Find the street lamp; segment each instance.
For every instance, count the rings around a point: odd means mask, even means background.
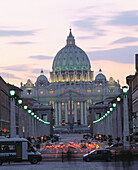
[[[29,115],[31,112],[30,108],[28,111]]]
[[[110,109],[111,113],[113,110],[112,106]]]
[[[121,100],[121,98],[119,97],[117,97],[117,102],[120,102]]]
[[[34,115],[34,118],[37,118],[37,115]]]
[[[22,99],[19,99],[18,102],[19,105],[23,104],[22,103]]]
[[[127,93],[127,86],[124,86],[122,87],[123,91],[123,142],[124,148],[129,148],[129,141],[127,141],[126,137],[129,136],[129,123],[128,108]]]
[[[116,106],[116,103],[113,103],[113,108],[117,107]]]
[[[13,138],[11,137],[16,137],[16,119],[15,116],[16,118],[15,113],[15,106],[16,108],[15,104],[16,106],[15,101],[15,97],[16,93],[15,95],[15,90],[12,89],[9,91],[10,95],[10,111],[11,109],[10,116],[10,137]]]
[[[32,112],[31,114],[33,117],[34,113],[34,112]]]
[[[27,110],[28,107],[29,106],[25,105],[23,106],[24,110]]]
[[[15,96],[15,90],[10,90],[10,96],[13,97]]]
[[[126,95],[127,95],[127,88],[128,90],[127,86],[123,86],[122,88],[123,90],[123,94]]]
[[[108,114],[110,114],[110,111],[107,111]]]

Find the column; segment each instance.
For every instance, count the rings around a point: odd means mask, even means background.
[[[10,115],[10,135],[11,139],[12,137],[16,137],[16,126],[15,113],[15,99],[13,98],[11,98],[10,103],[11,114]]]
[[[83,125],[83,101],[81,101],[81,125]]]
[[[55,82],[55,71],[53,71],[53,82]]]
[[[65,102],[65,123],[68,123],[68,117],[67,106],[67,102]]]
[[[110,135],[109,134],[109,114],[106,118],[106,136]]]
[[[77,103],[78,102],[74,101],[74,120],[77,126]]]
[[[126,137],[129,136],[129,123],[128,112],[128,108],[127,95],[124,95],[123,98],[123,132],[124,136],[123,134],[123,140],[124,148],[129,149],[129,141],[126,140]]]
[[[107,116],[105,119],[105,131],[104,135],[107,135]]]
[[[106,120],[105,119],[107,118],[105,118],[103,121],[103,135],[105,135],[106,126],[106,122],[105,124]]]
[[[62,123],[61,118],[61,102],[59,102],[58,104],[59,108],[58,109],[59,113],[58,111],[59,115],[59,126],[61,126],[61,121]]]
[[[32,116],[31,120],[32,118],[32,135],[34,138],[35,134],[35,129],[34,125],[35,127],[34,122],[35,120]]]
[[[119,102],[117,104],[117,109],[116,107],[117,111],[117,137],[120,137],[120,143],[122,143],[122,126],[121,113],[121,106]]]
[[[28,137],[27,132],[27,110],[24,110],[24,135],[26,139]]]
[[[90,80],[90,76],[89,78],[90,74],[89,76],[89,70],[87,73],[88,79],[89,82]]]
[[[112,123],[113,112],[111,112],[110,115],[110,127],[112,138],[113,136],[113,121]]]
[[[117,131],[116,118],[117,115],[116,108],[114,108],[113,115],[113,132],[114,136],[113,134],[114,138],[113,136],[114,143],[116,140],[115,140],[117,137]]]
[[[57,102],[55,102],[55,125],[58,125],[57,112]]]
[[[94,123],[92,122],[96,119],[95,118],[94,108],[92,108],[89,110],[90,114],[90,127],[91,125],[90,130],[91,134],[96,134],[96,123]]]
[[[87,125],[87,109],[86,100],[84,103],[84,108],[85,120],[85,125]]]
[[[22,106],[19,106],[19,137],[23,137],[23,128],[22,115]]]
[[[32,116],[28,115],[29,123],[29,137],[33,136],[32,135],[31,131],[32,129],[31,121],[31,117]]]
[[[38,120],[36,118],[36,139],[37,139],[39,132],[38,131],[39,125],[38,124]]]
[[[111,132],[111,125],[112,127],[111,120],[111,115],[112,113],[110,111],[109,118],[109,134],[107,135],[112,135]]]
[[[61,70],[59,72],[59,77],[60,75],[59,81],[62,81],[62,77]]]
[[[40,128],[40,123],[37,119],[37,137],[38,137],[42,136],[40,134],[41,128],[40,130],[41,126]]]
[[[37,129],[36,118],[34,120],[34,138],[37,139]]]

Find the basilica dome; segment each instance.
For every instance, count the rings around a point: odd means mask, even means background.
[[[100,68],[99,70],[99,74],[96,76],[95,81],[100,81],[98,82],[105,81],[106,81],[106,78],[104,74],[102,74],[102,70]]]
[[[67,36],[67,45],[58,52],[54,59],[52,69],[54,70],[52,71],[63,70],[90,70],[91,67],[89,59],[85,52],[80,48],[75,45],[75,40],[73,34],[72,36],[71,28],[70,31],[68,38]]]
[[[37,78],[36,85],[39,86],[44,86],[48,85],[48,80],[46,76],[44,74],[42,69],[41,71],[41,75]]]

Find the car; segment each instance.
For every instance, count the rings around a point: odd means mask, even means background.
[[[113,144],[110,146],[106,147],[106,149],[121,150],[123,149],[123,144],[121,143],[116,143],[118,144]]]
[[[112,157],[112,154],[110,150],[104,149],[96,149],[87,154],[83,155],[83,160],[87,162],[95,160],[100,160],[111,161]]]

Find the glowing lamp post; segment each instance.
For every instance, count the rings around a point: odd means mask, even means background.
[[[117,97],[117,102],[120,102],[121,100],[121,98],[119,97]]]
[[[24,110],[27,110],[28,106],[26,105],[24,105]]]
[[[10,96],[13,97],[15,96],[15,90],[10,90]]]
[[[116,108],[116,103],[113,103],[113,108]]]
[[[27,110],[28,106],[26,105],[23,106],[25,112],[24,117],[24,134],[26,139],[28,136],[27,132],[28,134],[27,129]]]
[[[23,137],[23,129],[22,126],[23,128],[22,119],[22,99],[18,99],[19,109],[19,136],[22,137]]]
[[[30,115],[32,111],[29,109],[28,112]]]
[[[19,105],[23,104],[22,103],[22,99],[19,99],[18,102]]]
[[[112,106],[110,109],[111,113],[113,110]]]
[[[129,149],[129,141],[127,141],[127,137],[129,136],[129,123],[128,112],[128,108],[127,93],[127,86],[123,86],[125,87],[122,87],[123,91],[123,141],[124,147],[125,149]]]
[[[122,88],[123,90],[123,94],[126,95],[127,95],[127,86],[123,86]]]
[[[15,90],[11,89],[9,92],[10,94],[10,98],[11,96],[10,101],[10,111],[11,109],[10,118],[10,137],[16,137],[16,126],[15,111]]]

